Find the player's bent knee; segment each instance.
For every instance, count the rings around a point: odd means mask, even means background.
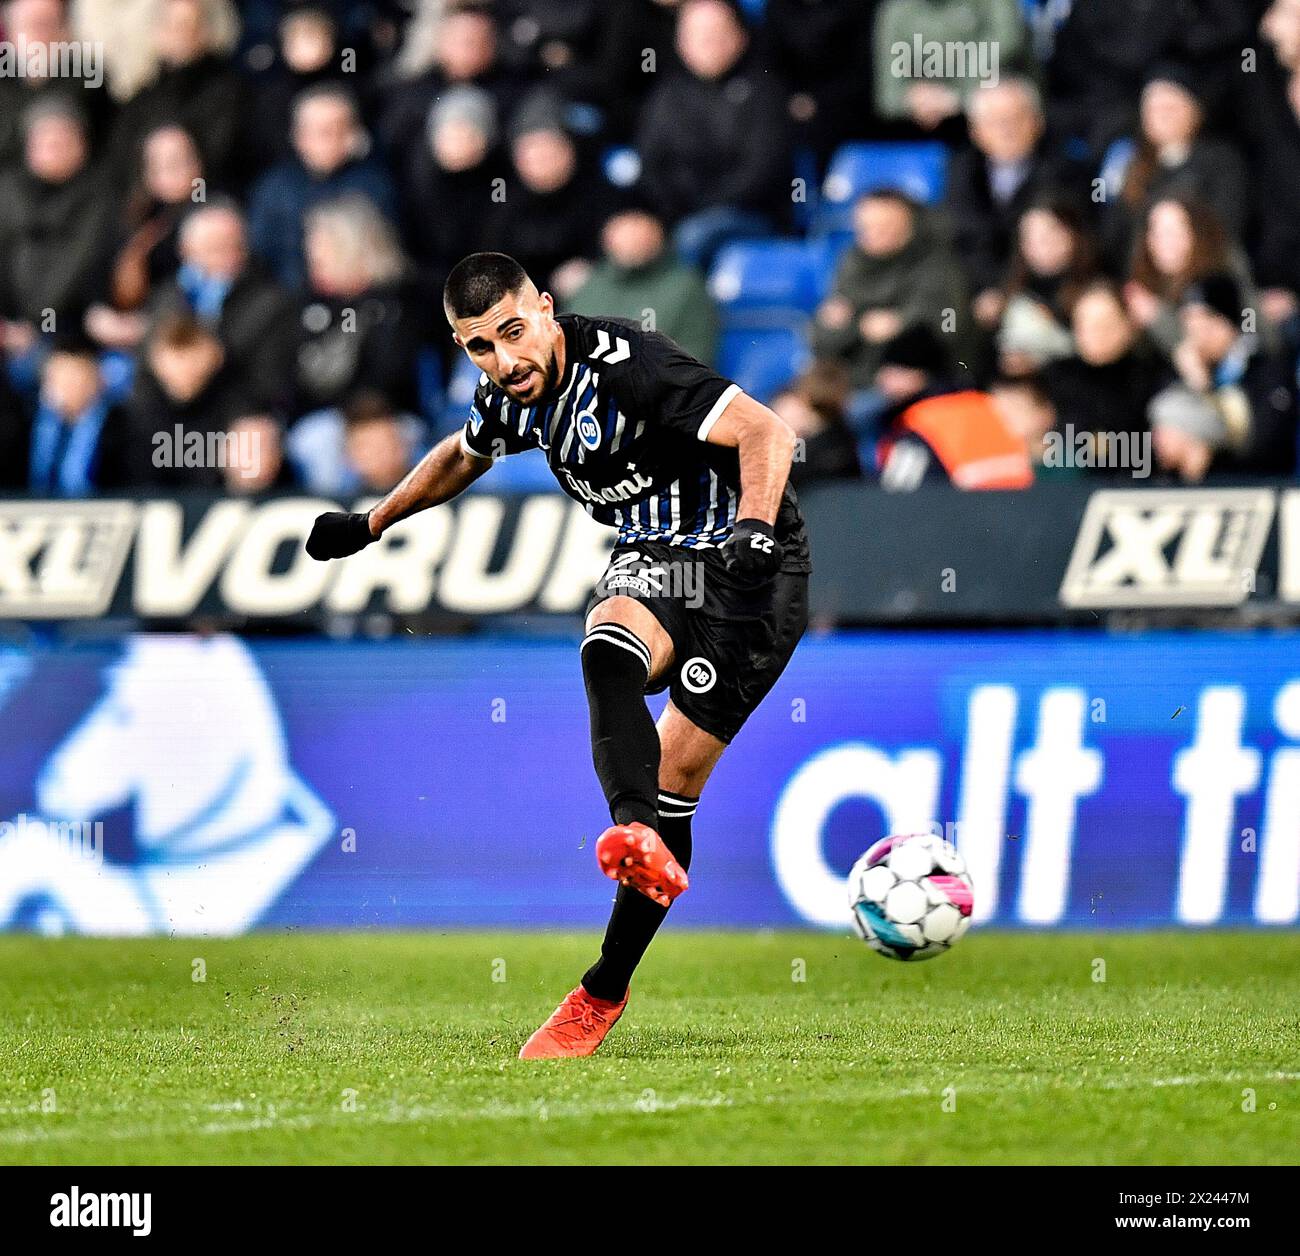
[[[615,626],[630,634],[648,650],[650,677],[655,679],[672,660],[673,654],[672,642],[664,628],[650,611],[635,598],[619,595],[602,600],[587,616],[586,629],[589,636],[598,627]]]

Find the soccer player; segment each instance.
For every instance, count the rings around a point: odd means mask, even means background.
[[[619,319],[556,315],[551,295],[539,292],[517,261],[500,253],[476,253],[456,264],[444,287],[444,308],[456,342],[482,372],[465,428],[437,444],[394,490],[367,513],[326,512],[317,518],[305,548],[316,559],[340,558],[362,550],[396,522],[456,496],[489,469],[496,457],[540,447],[563,489],[598,521],[619,529],[609,564],[589,603],[581,654],[595,768],[614,822],[595,843],[600,868],[620,884],[598,960],[520,1051],[524,1059],[584,1056],[594,1053],[626,1007],[630,978],[675,898],[688,888],[692,818],[704,786],[724,750],[778,678],[806,627],[809,551],[804,524],[787,480],[795,444],[792,432],[774,413],[660,335]],[[643,697],[666,689],[671,695],[656,728]]]

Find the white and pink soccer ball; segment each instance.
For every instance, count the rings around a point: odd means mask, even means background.
[[[953,845],[933,833],[892,835],[879,840],[857,860],[847,879],[853,929],[872,949],[888,957],[900,960],[928,959],[948,950],[960,940],[970,925],[973,906],[973,888],[964,860]]]

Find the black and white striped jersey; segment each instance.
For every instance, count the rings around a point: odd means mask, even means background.
[[[691,357],[666,336],[620,319],[562,315],[558,320],[566,338],[565,370],[554,395],[531,407],[520,404],[481,375],[461,441],[472,454],[492,458],[540,448],[564,491],[580,502],[597,521],[618,529],[618,544],[653,541],[690,548],[715,548],[728,540],[737,518],[740,490],[738,451],[706,442],[708,434],[740,387]],[[806,533],[793,490],[787,484],[775,528],[785,553],[784,570],[809,571]]]

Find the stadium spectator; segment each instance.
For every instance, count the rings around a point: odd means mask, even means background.
[[[434,25],[412,24],[413,33],[429,46],[432,62],[408,77],[399,78],[384,89],[382,110],[377,130],[387,152],[395,155],[409,152],[419,141],[431,108],[444,92],[458,85],[475,85],[493,97],[498,119],[508,120],[527,85],[524,77],[507,71],[499,62],[497,23],[489,6],[481,3],[450,3],[445,13]],[[418,62],[429,60],[419,48],[406,51],[406,59]]]
[[[602,0],[500,0],[503,62],[516,73],[529,80],[543,81],[567,101],[603,108],[633,78],[643,72],[639,64],[640,48],[621,64],[615,57],[625,46],[622,27],[629,23],[629,12],[637,6]]]
[[[414,290],[408,265],[392,228],[367,197],[355,194],[316,206],[307,217],[307,249],[310,285],[300,310],[296,376],[299,412],[340,405],[357,389],[372,389],[384,396],[389,404],[408,410],[417,410],[417,359],[428,328],[419,314],[430,302]]]
[[[159,321],[148,335],[127,408],[130,417],[133,476],[138,482],[168,489],[219,489],[225,479],[210,437],[224,435],[235,420],[250,411],[239,379],[226,359],[218,337],[190,314],[174,314]]]
[[[338,26],[331,5],[325,0],[286,4],[277,27],[277,55],[272,66],[251,84],[252,125],[247,129],[253,168],[263,171],[293,155],[291,139],[293,102],[309,88],[331,84],[343,85],[346,80],[341,67]]]
[[[775,72],[788,89],[787,112],[793,127],[793,143],[813,150],[820,170],[840,143],[863,132],[864,120],[872,118],[871,70],[874,17],[879,0],[768,0],[763,25],[764,46]]]
[[[77,497],[127,486],[130,481],[129,429],[125,415],[107,396],[94,345],[83,339],[72,336],[56,338],[41,368],[39,397],[28,433],[25,466],[28,490],[38,495],[52,497]]]
[[[1075,355],[1049,364],[1043,375],[1061,427],[1068,425],[1078,432],[1145,432],[1149,402],[1164,382],[1169,370],[1155,354],[1128,312],[1121,293],[1112,282],[1102,280],[1087,286],[1073,304],[1071,323]]]
[[[293,156],[266,173],[255,185],[249,201],[249,231],[253,251],[266,263],[274,276],[288,288],[301,289],[306,282],[306,264],[303,253],[304,218],[314,206],[352,192],[364,195],[391,221],[397,221],[396,191],[384,166],[368,153],[369,140],[361,124],[356,101],[347,90],[332,83],[308,89],[295,101],[293,113]]]
[[[338,499],[365,492],[388,492],[416,462],[427,445],[428,432],[417,416],[396,411],[382,395],[370,390],[360,390],[339,407],[314,412],[299,420],[287,434],[287,451],[306,490]]]
[[[430,291],[439,292],[451,268],[461,258],[480,249],[487,210],[493,203],[495,180],[504,179],[507,169],[498,152],[498,121],[493,97],[478,87],[460,86],[449,89],[431,108],[423,142],[416,149],[409,164],[404,187],[405,236],[413,256],[426,273]]]
[[[154,320],[188,312],[217,334],[230,367],[242,378],[249,401],[256,406],[280,406],[292,400],[291,374],[295,343],[294,302],[282,287],[263,273],[249,255],[245,223],[234,201],[218,200],[193,210],[183,221],[179,236],[180,266],[173,279],[159,289],[150,309]]]
[[[973,286],[976,318],[988,329],[995,326],[1004,308],[998,292],[1011,260],[1017,225],[1027,208],[1047,196],[1080,195],[1087,176],[1078,165],[1057,155],[1046,137],[1042,105],[1035,86],[1025,79],[1010,79],[980,91],[972,98],[968,116],[972,145],[958,152],[951,163],[946,196],[947,209],[952,221],[956,248]]]
[[[173,276],[181,263],[177,244],[181,219],[205,191],[201,158],[192,137],[180,125],[164,124],[144,138],[138,177],[125,202],[118,234],[118,246],[110,267],[104,298],[87,310],[86,329],[100,345],[119,348],[134,347],[144,333],[144,318],[140,313],[154,289]]]
[[[161,64],[155,36],[159,13],[159,0],[74,0],[68,7],[75,38],[89,41],[102,48],[109,93],[114,102],[125,103],[156,79]],[[249,4],[236,5],[236,0],[206,0],[205,17],[210,34],[209,45],[213,51],[231,54],[239,39],[241,24],[240,8],[249,11]]]
[[[362,393],[344,407],[344,454],[348,477],[357,492],[387,493],[407,474],[419,456],[419,449],[413,438],[416,434],[408,417],[399,416],[379,395]]]
[[[854,241],[841,258],[830,295],[817,311],[812,341],[815,354],[843,361],[848,366],[855,389],[870,388],[880,362],[882,347],[906,327],[917,324],[939,328],[945,309],[964,316],[965,296],[959,266],[925,212],[901,192],[882,190],[863,195],[854,206]]]
[[[1207,276],[1190,285],[1182,297],[1180,316],[1183,338],[1172,355],[1183,389],[1211,405],[1223,422],[1225,437],[1212,469],[1271,475],[1291,474],[1295,465],[1296,423],[1295,375],[1289,364],[1268,350],[1257,335],[1242,330],[1243,316],[1247,314],[1243,290],[1232,274],[1220,273]]]
[[[1204,480],[1229,443],[1227,427],[1222,413],[1201,393],[1179,384],[1166,387],[1151,400],[1149,415],[1157,480],[1167,479],[1182,483],[1195,484]]]
[[[1047,86],[1054,128],[1062,137],[1083,140],[1093,157],[1099,161],[1112,141],[1129,131],[1147,68],[1164,58],[1197,65],[1204,77],[1203,93],[1215,108],[1232,76],[1239,70],[1241,49],[1251,44],[1252,4],[1236,0],[1193,0],[1189,3],[1169,3],[1164,0],[1089,0],[1074,3],[1055,37],[1053,55],[1047,67]]]
[[[61,100],[84,120],[90,140],[95,143],[105,135],[114,109],[105,83],[96,81],[95,67],[88,63],[80,64],[81,76],[59,72],[64,68],[56,49],[69,46],[74,37],[68,25],[65,0],[7,0],[0,9],[4,37],[16,51],[22,49],[22,73],[11,71],[0,76],[0,171],[21,164],[25,147],[24,117],[29,106],[54,99]]]
[[[1141,129],[1131,157],[1120,174],[1118,196],[1109,200],[1105,224],[1108,251],[1117,259],[1124,259],[1130,251],[1133,231],[1153,203],[1171,197],[1200,202],[1212,209],[1230,234],[1240,238],[1247,216],[1247,179],[1243,160],[1233,144],[1203,134],[1205,114],[1196,77],[1187,68],[1167,62],[1150,70],[1140,101]]]
[[[862,472],[855,438],[846,420],[846,409],[850,392],[848,372],[838,363],[822,360],[813,363],[795,380],[772,399],[771,407],[794,431],[797,443],[789,478],[797,490],[818,481],[861,478]]]
[[[654,327],[704,363],[712,363],[717,350],[719,317],[701,275],[675,258],[667,246],[663,223],[648,209],[627,208],[609,217],[600,233],[604,257],[564,306],[572,312],[594,316],[605,315],[622,317],[644,325],[648,315],[654,319]]]
[[[666,76],[645,101],[637,143],[643,163],[643,187],[664,220],[674,228],[677,255],[705,271],[719,248],[729,239],[742,235],[767,235],[788,216],[790,201],[789,137],[784,96],[751,43],[746,28],[734,6],[726,0],[684,0],[678,21],[675,45],[685,72]]]
[[[218,45],[218,28],[211,19],[212,0],[162,0],[152,32],[159,63],[156,77],[123,106],[113,129],[110,168],[128,176],[145,135],[166,123],[180,123],[196,140],[206,169],[214,180],[227,185],[243,173],[242,163],[247,123],[244,78]]]
[[[996,336],[1002,373],[1014,375],[1034,372],[1050,361],[1069,356],[1073,350],[1070,328],[1070,309],[1085,284],[1096,275],[1095,244],[1084,218],[1067,200],[1047,199],[1028,208],[1018,223],[1016,249],[1005,291],[1006,304]]]
[[[1261,312],[1275,324],[1291,323],[1291,340],[1296,341],[1295,324],[1300,292],[1300,0],[1274,0],[1259,27],[1266,40],[1258,50],[1257,72],[1238,76],[1240,91],[1235,112],[1245,136],[1250,165],[1253,208],[1258,224],[1258,238],[1254,252],[1255,272],[1262,289],[1260,296]]]
[[[1034,478],[1025,436],[1012,429],[987,393],[951,384],[947,356],[936,335],[925,326],[907,327],[883,347],[875,387],[891,403],[883,418],[883,433],[876,452],[882,488],[908,492],[925,482],[949,482],[962,489],[999,489],[1028,487]]]
[[[877,13],[875,27],[874,79],[876,108],[884,118],[906,119],[922,133],[938,132],[966,109],[991,84],[1021,63],[1027,51],[1026,33],[1019,0],[884,0]],[[986,67],[975,64],[943,66],[944,73],[935,74],[929,63],[929,49],[996,49],[997,62]],[[921,65],[914,64],[918,47],[922,50]]]
[[[272,414],[255,413],[242,415],[235,419],[227,429],[226,453],[220,467],[225,492],[233,496],[248,496],[271,491],[292,489],[296,485],[292,467],[285,456],[283,427]]]
[[[26,140],[23,165],[0,172],[0,316],[7,320],[3,327],[4,345],[11,355],[21,355],[31,348],[38,334],[77,328],[101,285],[113,206],[98,171],[92,167],[85,123],[79,112],[62,97],[51,94],[30,105],[24,119]]]
[[[1229,238],[1216,214],[1200,203],[1171,197],[1155,202],[1149,210],[1135,246],[1134,258],[1124,296],[1132,317],[1142,326],[1160,351],[1170,355],[1183,336],[1178,310],[1185,290],[1194,281],[1212,273],[1230,271],[1245,290],[1248,304],[1255,308],[1254,293],[1244,252]]]
[[[521,103],[511,123],[510,151],[514,174],[504,198],[491,205],[484,229],[484,247],[513,255],[544,289],[549,289],[558,297],[568,297],[581,282],[598,252],[600,227],[613,205],[613,193],[598,170],[584,167],[574,141],[564,126],[561,102],[547,89],[540,89]]]
[[[1034,470],[1035,479],[1060,477],[1073,478],[1078,475],[1078,468],[1068,461],[1049,458],[1048,435],[1057,427],[1057,415],[1050,395],[1042,378],[1034,373],[1015,376],[998,376],[989,384],[989,394],[1007,427],[1023,439]]]

